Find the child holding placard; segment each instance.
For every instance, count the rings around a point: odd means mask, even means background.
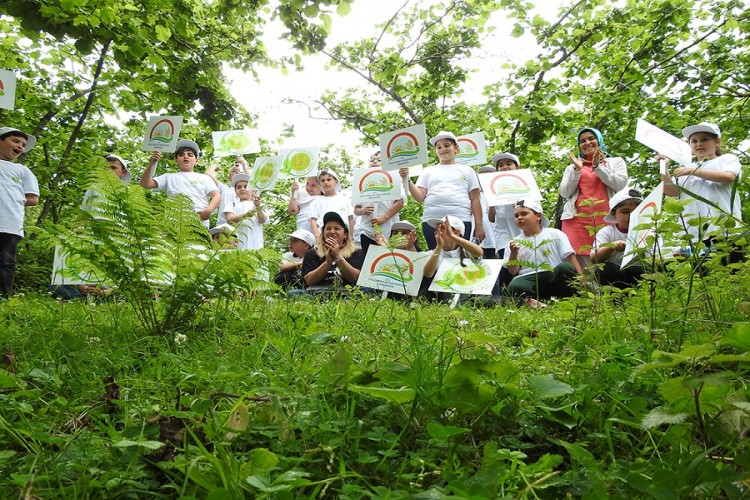
[[[321,190],[316,176],[311,176],[306,178],[305,189],[300,189],[298,182],[292,182],[291,193],[288,204],[288,213],[296,216],[296,228],[306,230],[312,232],[310,221],[313,204],[316,199],[321,195]]]
[[[221,196],[213,180],[205,174],[193,171],[200,158],[200,147],[193,141],[181,139],[177,142],[174,157],[180,172],[172,173],[166,173],[153,178],[153,170],[157,162],[161,159],[162,155],[158,150],[151,154],[149,163],[140,181],[141,187],[148,189],[165,190],[169,196],[183,194],[189,197],[204,226],[208,229],[210,216],[219,207]]]
[[[26,206],[34,206],[38,204],[39,198],[39,189],[38,182],[31,170],[15,161],[20,155],[30,150],[36,142],[36,138],[17,129],[9,127],[0,127],[0,296],[8,295],[12,292],[14,283],[18,250],[18,244],[24,235],[23,226]]]
[[[603,268],[597,271],[600,284],[613,286],[621,289],[632,286],[639,281],[643,272],[643,267],[635,263],[621,269],[622,262],[627,240],[630,221],[630,215],[643,200],[641,192],[631,188],[626,188],[610,198],[611,211],[604,217],[604,221],[610,224],[598,231],[590,255],[592,263],[597,264],[603,263]]]
[[[231,206],[225,206],[224,211],[225,218],[228,222],[236,224],[236,231],[239,241],[237,248],[244,250],[256,250],[264,247],[264,239],[262,225],[267,222],[267,218],[262,208],[262,201],[255,191],[248,188],[248,184],[251,177],[247,174],[235,174],[232,183],[237,199]]]
[[[366,254],[370,245],[377,244],[375,226],[379,226],[383,234],[390,234],[392,225],[400,220],[399,213],[406,201],[405,195],[401,199],[395,200],[382,201],[371,203],[357,204],[354,208],[354,214],[360,219],[357,223],[359,231],[359,235],[362,251]],[[380,153],[379,151],[370,156],[369,168],[381,168],[381,163]]]
[[[712,237],[723,231],[722,227],[715,224],[714,218],[727,214],[741,221],[741,207],[740,196],[735,192],[733,197],[733,184],[741,175],[741,166],[739,160],[735,155],[721,152],[721,132],[718,126],[705,122],[682,129],[683,135],[687,140],[698,162],[685,166],[680,166],[673,170],[673,177],[662,175],[665,195],[694,200],[685,207],[687,230],[695,244],[702,240],[709,248]],[[679,190],[676,186],[718,205],[718,209]],[[687,223],[695,218],[702,222],[697,225]],[[668,161],[662,154],[657,159]],[[736,260],[740,256],[736,256],[732,260]]]
[[[512,204],[493,206],[488,209],[488,220],[494,225],[492,226],[495,242],[495,247],[497,251],[497,258],[501,259],[504,258],[504,252],[510,239],[517,234],[519,230],[515,223],[515,218]],[[496,154],[491,157],[491,161],[495,168],[497,172],[515,170],[520,169],[520,162],[519,157],[511,153],[506,152]]]
[[[229,185],[218,180],[216,176],[216,171],[221,167],[216,163],[211,164],[206,170],[206,175],[212,178],[217,186],[222,199],[218,213],[216,223],[216,227],[227,223],[221,206],[229,206],[237,200],[234,189],[231,186],[232,180],[235,175],[239,173],[249,174],[249,167],[247,162],[242,155],[237,155],[235,162],[229,172],[228,179]]]
[[[544,215],[539,201],[519,201],[514,206],[516,224],[522,233],[509,241],[505,252],[508,260],[503,264],[512,278],[507,288],[509,294],[525,297],[530,307],[545,307],[538,299],[572,296],[575,292],[571,283],[582,271],[570,242],[562,231],[549,227],[549,221]]]
[[[429,140],[439,158],[439,163],[424,170],[415,184],[408,178],[408,168],[401,168],[399,172],[413,199],[424,204],[422,228],[428,246],[431,250],[436,244],[435,229],[427,222],[431,219],[441,219],[447,215],[453,216],[464,222],[466,228],[463,234],[463,239],[470,240],[473,234],[479,243],[485,238],[485,231],[482,221],[482,212],[480,202],[480,187],[476,172],[470,167],[458,164],[456,158],[459,148],[456,136],[452,132],[442,131]],[[472,217],[476,227],[472,225]]]

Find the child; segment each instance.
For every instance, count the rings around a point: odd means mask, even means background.
[[[219,207],[221,196],[213,180],[207,175],[193,171],[200,158],[200,149],[196,142],[182,139],[178,141],[174,155],[176,163],[180,171],[175,173],[166,173],[152,178],[154,166],[162,157],[161,153],[157,151],[152,154],[148,165],[139,183],[145,189],[165,190],[170,197],[179,194],[184,194],[190,198],[204,226],[208,229],[210,215]]]
[[[108,154],[103,156],[108,163],[109,170],[120,179],[124,184],[128,184],[132,179],[132,175],[128,168],[129,162],[117,155],[113,154]],[[81,207],[82,210],[93,211],[100,211],[89,203],[99,195],[95,189],[89,188],[84,195],[84,198]]]
[[[472,237],[472,217],[475,225],[473,233],[477,241],[481,242],[485,237],[479,193],[479,184],[476,173],[470,167],[457,164],[455,159],[459,150],[456,136],[450,132],[442,131],[429,140],[439,159],[439,164],[426,168],[415,184],[408,178],[408,168],[401,168],[399,172],[412,197],[418,202],[424,202],[422,230],[429,249],[435,248],[436,243],[433,229],[427,222],[431,219],[442,218],[446,215],[452,215],[465,222],[466,230],[463,236],[467,241]]]
[[[504,251],[507,246],[510,239],[519,233],[518,227],[516,226],[514,212],[512,204],[507,204],[494,207],[490,207],[488,211],[488,221],[493,224],[493,230],[495,241],[495,247],[497,251],[497,257],[501,260],[504,256]],[[520,162],[518,156],[507,152],[493,155],[491,159],[492,164],[495,165],[495,171],[505,171],[516,170],[520,168]]]
[[[256,195],[255,191],[247,188],[251,176],[247,174],[236,174],[231,181],[238,199],[230,206],[225,205],[223,209],[226,220],[231,223],[239,223],[236,229],[239,239],[237,248],[245,250],[263,249],[264,243],[262,225],[266,223],[267,219],[266,215],[263,211],[260,197]]]
[[[361,230],[359,235],[362,251],[366,254],[370,245],[377,244],[376,240],[375,225],[379,226],[383,234],[390,234],[392,225],[400,220],[399,213],[406,201],[405,195],[402,198],[397,200],[382,201],[374,203],[358,204],[354,206],[354,214],[359,217],[361,222],[356,223]],[[378,151],[370,157],[369,168],[380,168],[381,164],[380,152]]]
[[[404,236],[403,244],[396,248],[416,252],[422,252],[417,241],[416,227],[408,221],[402,220],[394,223],[391,227],[390,238],[400,235]],[[377,234],[375,240],[377,245],[385,247],[388,243],[385,236],[382,234]]]
[[[15,276],[18,245],[24,234],[23,227],[26,206],[34,206],[38,204],[39,198],[39,188],[37,179],[31,171],[23,165],[14,162],[20,155],[29,151],[36,142],[36,138],[17,129],[9,127],[0,127],[0,296],[7,296],[12,292]]]
[[[643,270],[641,266],[637,264],[628,265],[625,269],[620,269],[626,244],[631,212],[643,201],[640,191],[630,188],[626,188],[610,198],[611,211],[604,217],[604,221],[611,224],[598,231],[590,255],[592,264],[603,263],[604,267],[597,272],[601,284],[613,286],[622,289],[634,285],[641,277]]]
[[[741,167],[738,157],[732,154],[721,154],[721,132],[718,126],[706,122],[683,128],[683,134],[698,162],[687,166],[681,166],[673,170],[673,178],[668,175],[662,175],[665,195],[694,200],[685,207],[686,223],[692,219],[702,220],[700,225],[688,225],[687,229],[692,238],[693,243],[704,242],[707,247],[711,245],[710,237],[723,229],[714,223],[713,219],[723,214],[729,214],[737,220],[741,220],[741,206],[739,193],[734,193],[734,199],[732,193],[734,181],[741,177]],[[720,210],[704,202],[693,198],[688,194],[677,190],[676,185],[719,206]],[[666,159],[662,154],[657,159]]]
[[[306,177],[305,190],[300,190],[297,182],[293,182],[291,188],[291,193],[288,205],[288,213],[296,216],[296,225],[297,229],[304,229],[308,231],[312,231],[310,221],[313,202],[320,196],[321,192],[317,177]]]
[[[241,173],[250,174],[247,162],[242,155],[238,155],[233,166],[230,170],[228,177],[229,184],[221,183],[216,177],[215,172],[220,166],[215,163],[210,165],[206,170],[206,175],[212,178],[218,188],[222,201],[220,206],[226,203],[228,205],[236,201],[236,196],[234,190],[230,185],[235,174]],[[223,212],[219,209],[215,226],[219,226],[227,222]]]
[[[304,229],[298,229],[289,235],[289,251],[283,254],[279,271],[274,278],[274,282],[281,287],[288,289],[295,288],[299,289],[303,288],[303,283],[302,276],[300,271],[302,266],[304,256],[307,251],[315,245],[315,237],[311,232]]]
[[[478,260],[482,258],[483,252],[482,248],[478,245],[462,237],[466,232],[465,223],[455,216],[445,216],[444,219],[430,219],[428,223],[435,231],[436,246],[430,254],[424,268],[424,276],[427,278],[433,278],[443,258],[460,258],[462,261],[468,257],[474,260]]]
[[[507,288],[508,292],[513,295],[526,297],[527,304],[533,307],[545,307],[537,299],[543,298],[572,296],[575,292],[570,283],[577,275],[581,275],[582,271],[568,238],[562,231],[549,227],[549,221],[543,214],[540,201],[519,201],[514,206],[516,224],[521,233],[509,241],[505,252],[508,260],[503,264],[512,278]]]
[[[487,230],[484,239],[479,244],[483,251],[483,259],[497,259],[497,254],[494,231],[491,230],[492,228],[489,218],[489,212],[490,208],[483,190],[480,189],[480,203],[482,214],[482,224]],[[494,168],[490,166],[484,166],[477,169],[477,174],[488,173],[496,172]]]
[[[239,242],[234,227],[226,223],[211,228],[209,231],[213,241],[221,246],[220,250],[235,250]]]
[[[339,184],[339,178],[333,170],[329,169],[322,169],[319,173],[317,178],[323,195],[316,198],[311,208],[310,219],[311,231],[318,241],[323,225],[323,216],[329,212],[336,212],[348,223],[347,230],[353,229],[354,225],[353,208],[351,204],[351,200],[343,193],[337,193],[337,188]]]

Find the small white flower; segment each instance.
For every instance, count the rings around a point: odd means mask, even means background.
[[[461,326],[467,326],[469,323],[469,321],[467,320],[459,320],[458,324]]]
[[[370,303],[371,302],[375,302],[376,300],[376,298],[372,297],[373,298],[369,298]]]
[[[187,336],[184,334],[177,334],[174,339],[175,343],[178,345],[182,344],[183,343],[187,340]]]
[[[91,344],[100,342],[102,340],[98,337],[89,337],[88,342]]]
[[[273,302],[274,300],[274,298],[269,296],[267,296],[266,299],[267,302]]]
[[[417,303],[413,302],[409,304],[411,309],[416,309],[417,307]]]
[[[348,342],[350,339],[350,337],[346,335],[344,335],[339,338],[339,340],[342,342]]]

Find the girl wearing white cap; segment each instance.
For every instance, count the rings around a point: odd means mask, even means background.
[[[741,221],[741,209],[740,198],[736,193],[732,196],[733,184],[741,175],[741,166],[739,160],[734,154],[721,153],[721,133],[719,127],[710,123],[704,122],[684,128],[682,132],[698,162],[685,166],[679,166],[673,170],[672,177],[663,174],[664,195],[693,200],[684,209],[686,227],[694,244],[702,240],[710,246],[710,237],[723,229],[715,224],[714,218],[727,214]],[[720,210],[677,189],[677,186],[698,196],[711,201],[720,207]],[[698,225],[688,224],[688,221],[698,218],[702,223]],[[662,155],[658,155],[657,159],[667,159]]]
[[[422,229],[429,249],[436,248],[435,231],[427,222],[431,219],[441,219],[447,215],[455,216],[465,223],[466,228],[463,234],[464,239],[471,240],[472,233],[480,243],[485,237],[485,229],[482,223],[482,212],[480,202],[480,188],[476,172],[468,166],[457,164],[455,160],[459,150],[456,136],[450,132],[442,131],[429,141],[434,148],[439,160],[439,164],[426,168],[415,184],[408,178],[408,169],[404,168],[398,170],[413,199],[424,204],[422,219]],[[472,217],[477,227],[473,228]]]
[[[513,295],[525,297],[531,307],[544,307],[537,299],[572,296],[575,292],[571,285],[576,276],[582,274],[582,270],[567,236],[562,231],[549,227],[549,220],[544,216],[541,205],[538,201],[519,201],[514,206],[516,223],[521,232],[510,241],[506,250],[507,259],[504,266],[512,278],[507,287],[508,292]]]

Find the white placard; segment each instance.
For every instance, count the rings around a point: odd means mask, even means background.
[[[429,289],[430,291],[460,294],[490,295],[502,267],[503,259],[480,259],[475,261],[468,258],[463,259],[464,267],[458,258],[443,259]]]
[[[283,156],[272,156],[270,157],[260,157],[256,158],[252,170],[250,174],[251,178],[248,184],[248,188],[258,191],[272,191],[281,173],[283,160]]]
[[[483,165],[487,163],[486,148],[484,135],[483,131],[458,137],[457,140],[459,151],[455,158],[456,163],[471,166]]]
[[[631,212],[625,251],[622,261],[621,269],[625,268],[630,261],[636,256],[635,249],[647,247],[646,238],[654,232],[652,219],[653,215],[661,212],[663,195],[663,181]],[[633,228],[643,224],[652,224],[649,228],[637,230]]]
[[[487,200],[488,206],[508,205],[520,200],[537,201],[541,201],[543,198],[534,177],[533,172],[529,169],[514,170],[483,173],[478,175],[481,186]]]
[[[380,136],[380,141],[381,157],[382,161],[381,168],[386,171],[392,171],[401,168],[425,164],[428,160],[428,144],[426,136],[426,129],[424,124],[418,125],[386,133]]]
[[[141,149],[147,151],[174,152],[179,138],[183,117],[179,116],[154,116],[149,118],[143,143]]]
[[[248,130],[234,130],[230,131],[220,131],[212,132],[212,136],[214,148],[214,157],[234,156],[238,155],[256,153],[261,151],[259,140],[255,132]]]
[[[16,76],[14,72],[7,70],[0,70],[0,108],[11,110],[14,109],[16,86]]]
[[[355,169],[353,173],[352,194],[352,204],[371,203],[401,199],[402,193],[402,182],[396,172],[389,172],[374,168],[367,168],[363,169]]]
[[[638,118],[636,130],[636,140],[641,143],[659,153],[663,154],[681,165],[690,165],[692,162],[692,153],[689,145],[684,141],[655,126],[644,120]]]
[[[51,284],[56,285],[82,285],[86,284],[95,285],[103,285],[104,281],[88,273],[81,271],[72,271],[77,267],[77,263],[71,255],[66,253],[58,244],[55,248],[52,272]],[[86,267],[85,262],[80,261],[80,267]]]
[[[429,255],[405,250],[396,249],[392,251],[387,248],[376,245],[370,245],[357,281],[358,285],[375,289],[414,296],[418,295],[424,272],[424,267]]]
[[[291,178],[295,179],[304,178],[310,176],[316,176],[318,172],[319,148],[315,147],[306,147],[302,148],[281,149],[278,156],[281,157],[281,168],[280,175],[285,178]]]

